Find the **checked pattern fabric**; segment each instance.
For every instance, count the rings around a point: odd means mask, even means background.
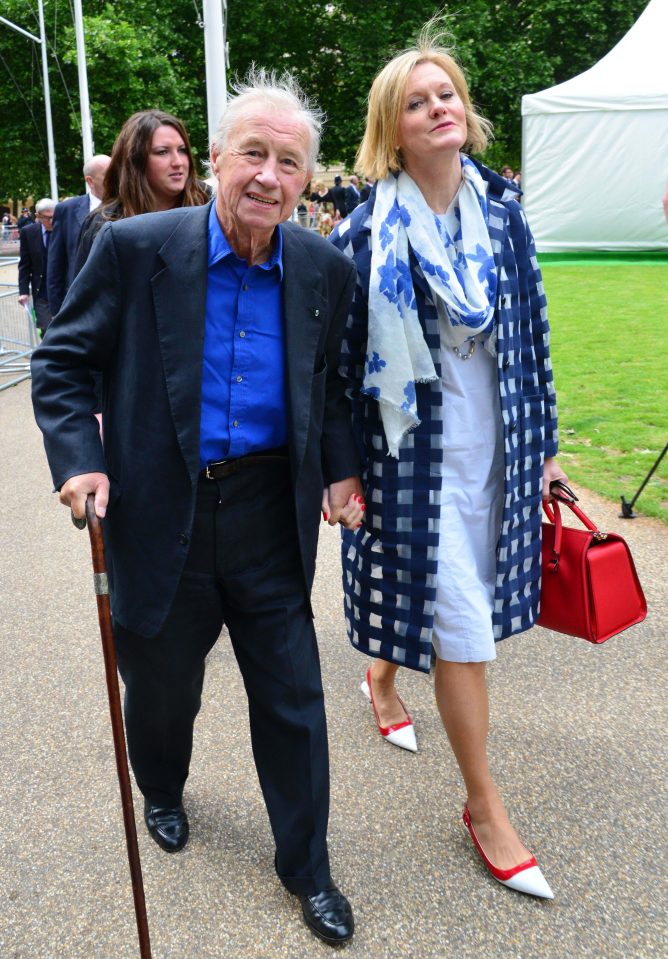
[[[367,508],[365,525],[357,531],[342,531],[342,559],[346,622],[351,643],[364,652],[423,672],[429,671],[436,588],[442,461],[443,405],[440,384],[440,329],[437,311],[416,259],[411,252],[411,268],[420,322],[439,380],[415,384],[420,424],[403,439],[398,459],[389,456],[376,401],[360,392],[366,358],[367,305],[371,264],[371,217],[375,195],[373,195],[332,233],[332,242],[357,263],[358,282],[342,346],[339,370],[349,384],[354,429],[363,459]],[[494,636],[497,641],[530,628],[537,620],[540,588],[541,483],[544,458],[557,453],[557,412],[550,357],[546,302],[533,240],[514,188],[492,171],[473,160],[488,185],[489,231],[498,277],[495,313],[500,404],[503,422],[505,463],[502,525],[497,551],[497,572],[493,619]]]

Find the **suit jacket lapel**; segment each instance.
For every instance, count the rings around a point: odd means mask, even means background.
[[[209,205],[187,210],[169,238],[159,250],[159,255],[166,266],[151,279],[157,328],[168,395],[177,437],[193,483],[199,468],[199,451],[202,367],[207,285],[208,221]]]
[[[295,473],[301,463],[305,450],[310,420],[311,400],[311,390],[316,360],[316,352],[326,314],[327,305],[322,292],[322,277],[320,271],[302,242],[296,229],[286,227],[283,231],[283,302],[285,331],[288,403],[289,421],[292,427],[290,437]]]

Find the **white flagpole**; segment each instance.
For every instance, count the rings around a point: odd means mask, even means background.
[[[55,152],[53,137],[49,83],[48,76],[45,33],[42,0],[39,0],[38,6],[39,12],[40,38],[37,37],[5,18],[0,16],[0,22],[29,38],[33,41],[40,44],[42,48],[43,80],[44,84],[48,152],[52,198],[58,200]]]
[[[208,134],[210,144],[226,105],[226,57],[223,0],[203,0],[207,106]]]
[[[94,153],[87,75],[82,6],[82,0],[74,0],[74,13],[80,100],[81,125],[83,144],[83,155],[84,163],[91,159]]]
[[[58,178],[56,174],[56,149],[53,142],[53,123],[51,119],[51,91],[49,87],[49,69],[46,54],[46,32],[44,28],[44,3],[39,0],[39,34],[41,38],[42,50],[42,72],[44,76],[44,105],[46,109],[46,140],[49,153],[49,175],[51,179],[51,195],[54,200],[58,200]]]
[[[58,201],[58,190],[56,169],[55,148],[54,144],[49,82],[48,75],[48,67],[43,7],[43,0],[38,0],[39,20],[42,55],[43,78],[45,102],[47,137],[51,191],[51,195],[54,200]]]

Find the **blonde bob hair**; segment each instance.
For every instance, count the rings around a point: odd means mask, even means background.
[[[403,167],[400,150],[397,145],[398,128],[404,105],[404,97],[410,74],[417,65],[424,63],[434,63],[446,72],[464,106],[467,126],[467,138],[463,148],[464,152],[483,152],[492,136],[492,124],[475,111],[469,95],[468,86],[462,69],[449,49],[441,44],[441,35],[434,31],[431,20],[422,30],[416,45],[395,56],[377,75],[369,92],[366,130],[358,152],[356,165],[366,177],[376,180],[384,179],[389,173],[399,172]]]

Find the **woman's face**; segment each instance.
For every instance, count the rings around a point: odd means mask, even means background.
[[[416,65],[409,76],[404,95],[398,130],[397,140],[401,151],[404,164],[407,168],[416,162],[423,162],[443,152],[458,152],[467,141],[467,128],[465,108],[448,74],[439,66],[431,61]]]
[[[161,125],[155,131],[153,135],[146,166],[146,179],[155,197],[157,210],[168,209],[174,206],[185,187],[189,169],[189,159],[186,146],[181,136],[175,128],[169,125]]]

